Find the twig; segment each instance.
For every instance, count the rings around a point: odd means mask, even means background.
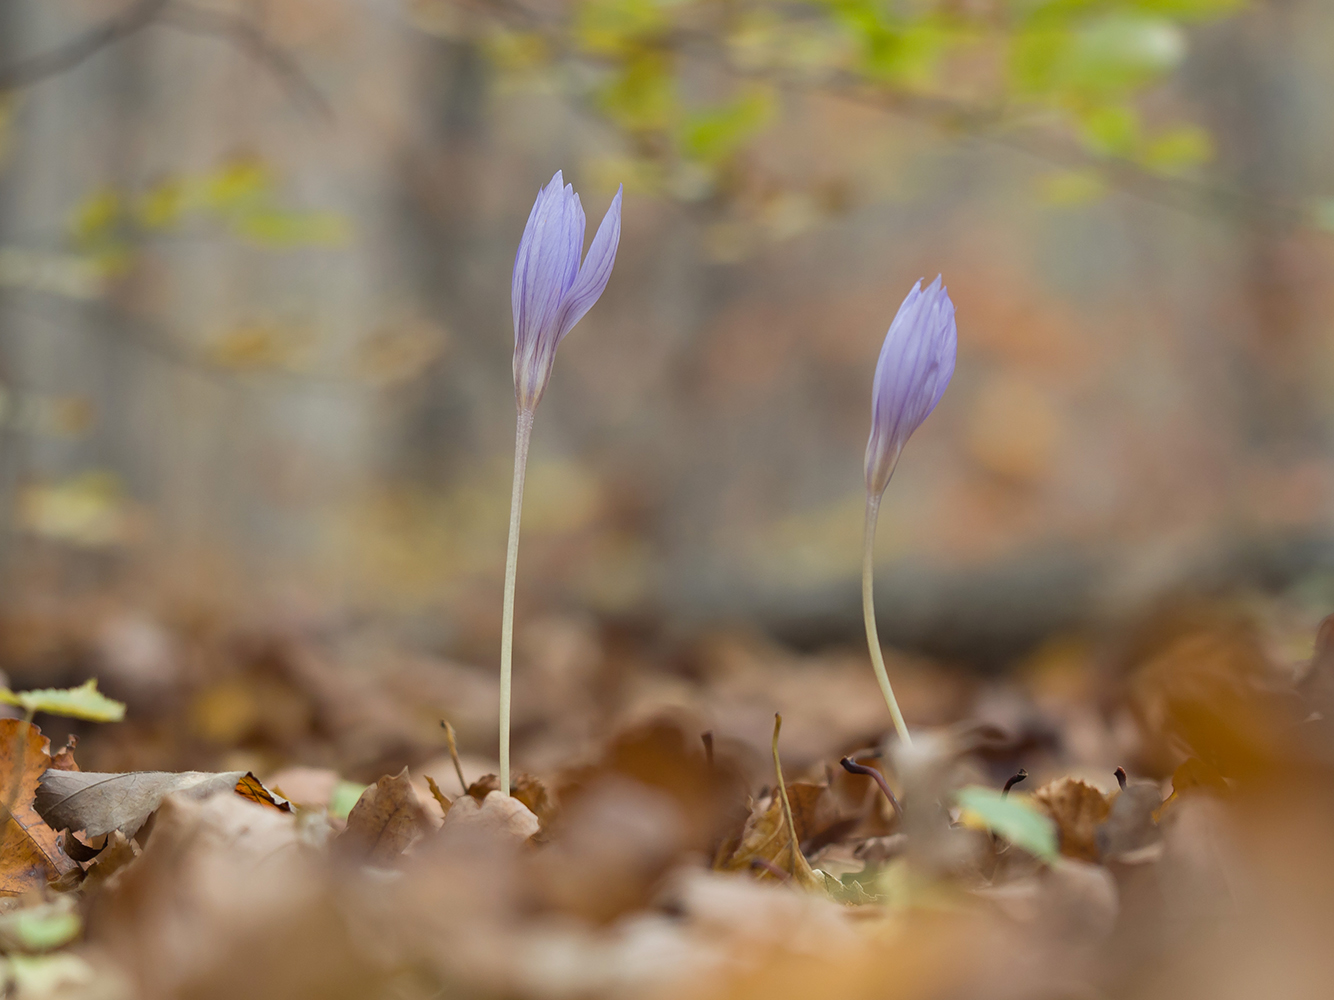
[[[1115,769],[1114,774],[1118,782],[1120,789],[1123,790],[1127,787],[1127,782],[1128,778],[1126,770],[1121,766],[1119,766]]]
[[[894,809],[896,816],[902,816],[902,807],[888,784],[884,776],[878,769],[857,763],[848,755],[839,760],[844,769],[850,773],[871,777],[878,785]]]
[[[1022,768],[1006,781],[1001,793],[1002,797],[1006,797],[1014,785],[1023,781],[1028,777],[1028,773],[1025,768]]]
[[[445,731],[447,743],[451,758],[461,789],[466,793],[468,786],[461,765],[456,743],[455,733],[451,724],[447,720],[442,720],[441,724]]]
[[[711,770],[714,766],[714,739],[712,731],[707,731],[701,734],[701,739],[704,746],[706,762]]]
[[[169,0],[139,0],[114,17],[110,18],[91,30],[52,50],[0,67],[0,92],[19,88],[72,69],[99,51],[134,34],[154,21],[168,4]]]

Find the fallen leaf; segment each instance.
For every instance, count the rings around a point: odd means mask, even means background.
[[[1063,777],[1046,784],[1032,793],[1030,800],[1056,823],[1061,855],[1085,861],[1098,862],[1100,855],[1097,839],[1097,827],[1107,819],[1111,809],[1111,802],[1106,794],[1094,785],[1078,779]]]
[[[1108,819],[1097,828],[1097,842],[1103,861],[1123,857],[1158,843],[1161,838],[1154,816],[1163,804],[1157,785],[1151,782],[1139,781],[1130,783],[1113,799]]]
[[[13,802],[11,816],[3,819],[3,830],[0,834],[0,895],[16,895],[45,886],[47,882],[77,869],[77,864],[63,853],[59,845],[57,832],[46,823],[32,805],[39,778],[52,762],[48,753],[49,742],[36,726],[14,719],[0,719],[0,802]]]
[[[441,829],[455,830],[465,826],[492,834],[526,840],[538,831],[540,824],[536,816],[517,797],[504,795],[494,790],[479,803],[474,796],[463,796],[454,801],[446,816]]]
[[[59,770],[78,771],[79,767],[74,758],[74,751],[77,746],[78,738],[76,734],[69,734],[66,743],[62,749],[52,756],[51,767]]]
[[[453,802],[441,790],[433,777],[426,775],[425,779],[434,799],[440,807],[443,815],[447,815],[451,808]]]
[[[96,837],[118,830],[131,838],[168,795],[179,794],[191,799],[203,799],[217,792],[233,790],[248,772],[240,771],[216,773],[200,772],[136,772],[120,773],[74,772],[51,769],[41,775],[36,794],[36,810],[52,829],[67,829]]]
[[[511,795],[525,805],[538,819],[542,827],[547,828],[556,815],[556,802],[544,783],[539,779],[531,775],[519,773],[511,783]]]
[[[92,721],[122,721],[127,707],[122,703],[109,699],[97,691],[96,679],[90,679],[80,686],[70,689],[45,689],[23,692],[13,692],[6,688],[0,688],[0,702],[17,706],[28,712],[42,712]]]
[[[85,894],[108,881],[141,854],[138,844],[127,838],[119,831],[113,831],[108,837],[104,847],[87,869],[83,882]]]
[[[366,789],[348,815],[346,827],[334,842],[340,853],[376,865],[384,865],[393,861],[415,840],[430,830],[428,818],[412,787],[407,767],[396,775],[383,777],[374,785]]]
[[[260,805],[275,809],[282,812],[291,812],[291,805],[287,802],[279,802],[253,774],[247,772],[239,779],[234,787],[234,791],[243,798]]]
[[[758,877],[777,879],[787,876],[803,887],[822,890],[825,879],[815,874],[800,849],[800,830],[796,826],[796,809],[789,806],[790,794],[783,778],[778,750],[778,737],[782,718],[776,715],[772,741],[772,754],[774,761],[777,785],[767,804],[756,804],[746,822],[740,844],[720,868],[733,871],[759,869]],[[810,793],[804,790],[802,794],[803,805],[809,805]]]

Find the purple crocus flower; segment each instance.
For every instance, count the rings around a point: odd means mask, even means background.
[[[873,380],[872,427],[865,455],[866,486],[870,495],[878,498],[884,493],[905,442],[937,405],[955,369],[957,337],[953,304],[940,276],[923,292],[920,279],[903,302],[888,331],[880,353]]]
[[[539,193],[528,220],[516,255],[512,283],[512,304],[515,333],[513,372],[519,410],[534,410],[548,382],[558,344],[599,299],[611,274],[619,241],[622,192],[619,187],[581,265],[586,219],[578,196],[559,171]]]
[[[873,591],[873,548],[880,503],[905,442],[937,405],[955,369],[957,338],[953,304],[939,276],[923,293],[920,279],[902,303],[882,346],[873,380],[872,428],[865,455],[867,497],[862,569],[862,597],[864,622],[873,669],[901,741],[911,746],[911,735],[893,692],[880,645],[876,626]]]

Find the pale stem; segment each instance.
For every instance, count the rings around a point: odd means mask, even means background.
[[[513,480],[504,590],[501,650],[500,705],[499,725],[500,789],[505,795],[510,795],[510,731],[514,604],[519,536],[525,473],[534,414],[531,409],[521,409],[518,414],[516,436]]]
[[[892,689],[884,662],[876,624],[873,594],[873,546],[879,510],[880,498],[868,494],[865,525],[862,572],[862,596],[865,628],[869,650],[877,680],[890,712],[900,740],[906,745],[911,745],[912,741],[906,724]]]

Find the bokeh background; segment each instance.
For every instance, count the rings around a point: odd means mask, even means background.
[[[514,421],[508,281],[518,238],[538,187],[563,168],[596,225],[619,182],[626,188],[620,257],[605,296],[563,346],[535,428],[519,575],[520,698],[533,702],[519,757],[547,761],[568,734],[535,703],[576,703],[585,734],[616,691],[666,703],[718,658],[761,658],[745,697],[802,682],[801,657],[822,657],[823,678],[863,675],[857,581],[870,379],[882,336],[912,282],[942,272],[959,311],[959,369],[943,403],[911,441],[887,495],[877,547],[882,636],[906,672],[930,664],[972,676],[1015,668],[1186,591],[1272,599],[1307,644],[1334,597],[1334,283],[1331,7],[1320,0],[822,0],[808,4],[745,0],[217,0],[6,0],[0,4],[0,521],[4,663],[16,683],[78,681],[92,671],[144,721],[132,738],[109,736],[94,764],[214,763],[225,751],[364,769],[421,755],[447,713],[474,754],[494,754],[494,683]],[[963,710],[936,686],[917,709],[926,718]],[[769,707],[747,724],[764,746]]]

